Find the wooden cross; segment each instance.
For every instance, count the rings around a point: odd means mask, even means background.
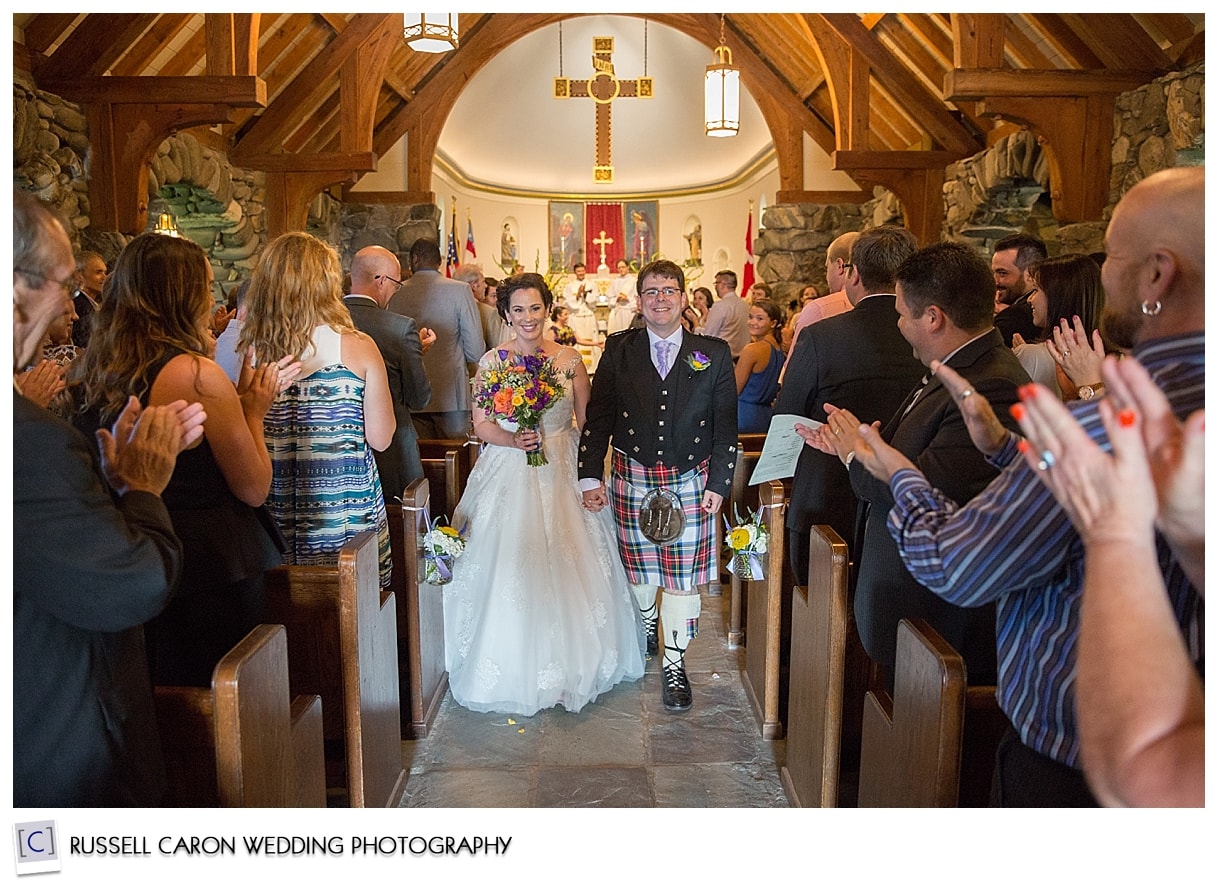
[[[614,243],[614,239],[607,237],[606,231],[602,229],[600,232],[600,238],[593,239],[592,243],[600,246],[600,265],[606,265],[606,245]]]
[[[589,80],[574,80],[564,77],[554,77],[554,98],[590,97],[596,103],[595,128],[596,155],[594,169],[594,183],[613,183],[613,166],[611,160],[611,105],[615,98],[653,98],[653,78],[644,76],[633,80],[620,80],[616,78],[611,56],[614,50],[614,37],[593,37],[593,51],[592,62],[595,72]]]

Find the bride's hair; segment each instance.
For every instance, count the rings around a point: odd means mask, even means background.
[[[517,291],[531,289],[535,289],[539,292],[546,310],[550,310],[553,304],[553,294],[542,276],[536,273],[523,273],[509,277],[496,289],[497,311],[506,322],[511,303],[511,295]]]

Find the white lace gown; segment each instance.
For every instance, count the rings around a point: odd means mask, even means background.
[[[644,672],[644,645],[639,617],[618,552],[612,516],[607,508],[595,514],[583,509],[579,490],[571,382],[563,377],[566,393],[542,418],[541,430],[548,465],[529,467],[524,451],[489,444],[481,454],[454,514],[454,527],[466,529],[466,551],[454,561],[452,581],[443,587],[447,670],[452,694],[461,705],[474,710],[528,715],[557,704],[574,713],[623,680],[637,680]],[[579,354],[566,348],[558,357],[560,366],[573,364]]]

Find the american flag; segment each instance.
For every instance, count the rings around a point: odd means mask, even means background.
[[[452,272],[459,262],[458,253],[456,244],[457,238],[457,228],[455,214],[452,221],[451,229],[448,237],[446,267],[445,273],[448,278],[452,278]]]

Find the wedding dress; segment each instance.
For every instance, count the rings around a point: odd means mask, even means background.
[[[643,637],[638,614],[618,552],[615,530],[609,508],[593,514],[582,507],[577,474],[577,431],[573,419],[572,382],[563,375],[564,395],[542,417],[541,433],[548,465],[529,466],[522,450],[487,444],[471,474],[452,523],[465,531],[466,549],[454,562],[452,581],[443,587],[446,660],[450,687],[457,702],[470,709],[527,715],[559,704],[573,713],[623,680],[636,680],[644,674]],[[560,371],[574,364],[579,354],[565,348],[557,357]]]

